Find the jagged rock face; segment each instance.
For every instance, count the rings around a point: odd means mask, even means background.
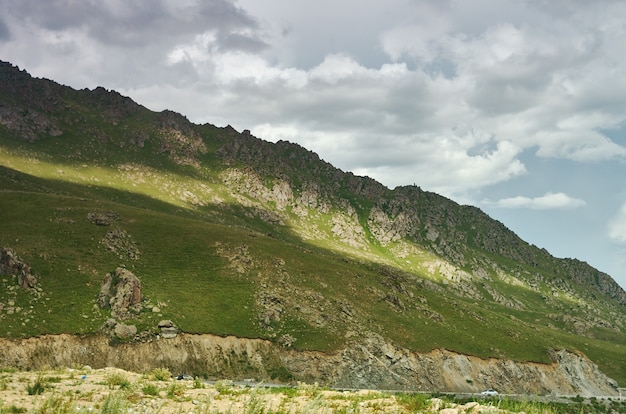
[[[124,268],[118,267],[115,271],[106,275],[100,292],[97,298],[98,305],[102,308],[110,307],[112,316],[121,320],[128,319],[140,311],[142,298],[141,289],[141,281],[131,272]]]
[[[46,134],[53,136],[57,136],[63,133],[56,125],[54,121],[44,114],[31,110],[27,110],[17,107],[12,107],[0,102],[0,124],[16,132],[27,141],[34,142],[39,135]]]
[[[68,94],[68,89],[47,80],[32,78],[27,72],[23,71],[6,62],[0,62],[0,92],[5,92],[14,96],[19,96],[24,105],[13,105],[6,102],[0,102],[0,123],[16,133],[21,139],[32,142],[47,137],[61,136],[64,132],[60,127],[60,123],[74,123],[76,119],[75,115],[71,115],[70,106],[63,99]],[[70,95],[81,95],[89,101],[90,106],[99,109],[106,120],[114,125],[121,119],[143,108],[129,98],[125,97],[114,91],[108,91],[104,88],[98,87],[93,90],[86,89],[82,91],[69,90]]]
[[[11,64],[0,61],[0,93],[5,91],[11,94],[19,94],[24,100],[28,101],[28,107],[10,104],[6,102],[0,102],[0,124],[17,133],[21,139],[32,142],[45,135],[56,136],[63,134],[55,120],[47,114],[57,106],[62,106],[62,101],[58,95],[59,86],[50,82],[41,81],[33,83],[30,75],[24,71],[15,70]]]
[[[19,286],[24,289],[33,289],[36,287],[37,281],[36,277],[32,274],[30,266],[22,261],[12,249],[8,248],[0,247],[0,274],[7,275],[16,276]]]
[[[580,261],[554,258],[546,251],[526,243],[503,225],[475,207],[459,205],[439,195],[423,191],[418,186],[407,186],[389,190],[365,177],[357,177],[333,168],[297,145],[281,142],[273,146],[248,135],[232,133],[232,140],[216,152],[228,162],[245,161],[245,169],[230,168],[222,174],[222,179],[236,194],[244,194],[259,202],[253,206],[258,216],[271,223],[292,224],[283,213],[289,206],[301,221],[293,227],[305,238],[333,240],[351,248],[358,248],[361,254],[367,254],[374,243],[393,248],[400,244],[415,245],[441,258],[452,271],[440,272],[443,277],[455,283],[454,288],[464,296],[480,300],[490,300],[513,309],[526,309],[523,302],[502,294],[483,283],[488,295],[482,295],[474,280],[490,278],[485,269],[492,269],[499,277],[533,289],[538,285],[552,285],[556,297],[561,291],[581,301],[595,301],[594,291],[610,296],[622,305],[626,304],[626,292],[609,276]],[[490,255],[496,255],[532,269],[525,274],[498,267]],[[332,213],[331,232],[325,232],[307,218]],[[610,321],[597,321],[590,326],[616,327],[620,324]],[[303,175],[300,168],[305,168],[309,171],[316,171],[317,182]],[[587,295],[572,285],[589,287]],[[555,277],[545,278],[544,274],[553,274]],[[360,202],[355,196],[366,197]]]
[[[335,355],[325,355],[293,352],[284,357],[296,376],[303,376],[307,382],[314,380],[340,387],[355,388],[406,389],[428,391],[474,392],[487,388],[496,388],[502,392],[509,393],[544,394],[555,393],[570,395],[615,395],[617,384],[600,372],[597,366],[583,356],[563,350],[555,351],[555,362],[551,364],[525,363],[496,359],[484,359],[443,350],[436,350],[423,354],[396,347],[377,335],[371,335],[354,342]]]

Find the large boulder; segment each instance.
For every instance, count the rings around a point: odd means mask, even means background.
[[[114,334],[119,338],[130,338],[134,337],[137,333],[137,329],[135,325],[127,325],[123,323],[119,323],[115,325],[114,330]]]
[[[129,319],[140,312],[141,308],[142,295],[141,290],[141,282],[138,277],[124,267],[118,267],[115,271],[108,274],[106,276],[97,299],[98,305],[102,308],[110,307],[112,316],[120,320]]]

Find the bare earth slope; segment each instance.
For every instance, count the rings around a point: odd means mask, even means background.
[[[484,359],[442,350],[421,354],[398,348],[384,341],[381,337],[373,336],[362,342],[351,343],[345,348],[333,354],[326,353],[288,350],[275,346],[269,341],[208,335],[192,335],[184,334],[171,339],[162,339],[140,344],[109,345],[108,339],[102,336],[79,338],[69,335],[47,336],[16,341],[0,339],[0,366],[24,369],[41,369],[49,366],[70,367],[88,363],[96,368],[111,366],[139,372],[147,372],[159,367],[168,367],[172,372],[191,373],[198,372],[217,379],[250,377],[270,381],[270,370],[282,365],[290,368],[294,380],[342,388],[366,388],[427,391],[476,392],[498,385],[499,390],[506,393],[602,396],[616,395],[616,383],[601,373],[597,366],[582,355],[564,351],[555,352],[552,364],[520,363],[498,359]],[[246,369],[237,366],[237,361],[248,360]]]

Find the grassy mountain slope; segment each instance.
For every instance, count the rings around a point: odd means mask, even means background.
[[[442,348],[479,356],[549,362],[551,349],[565,348],[582,351],[618,382],[626,383],[626,294],[610,277],[577,260],[554,258],[546,251],[530,245],[474,207],[463,206],[414,186],[388,189],[373,180],[340,171],[306,149],[288,142],[270,143],[228,128],[194,124],[174,112],[154,113],[115,92],[102,89],[76,91],[47,80],[35,79],[7,63],[0,67],[0,247],[9,247],[30,265],[39,282],[36,291],[20,289],[11,276],[0,276],[0,334],[10,338],[62,332],[85,334],[97,333],[111,314],[95,304],[104,276],[122,264],[141,279],[144,299],[141,311],[130,321],[142,332],[155,332],[159,319],[172,319],[182,331],[265,338],[299,349],[334,350],[349,338],[374,331],[403,347],[421,351]],[[97,225],[94,216],[106,218],[107,225]]]

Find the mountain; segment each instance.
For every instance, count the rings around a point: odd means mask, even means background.
[[[626,380],[626,292],[609,276],[576,259],[560,259],[525,241],[475,207],[462,205],[413,185],[389,189],[372,179],[339,170],[301,146],[287,142],[271,143],[231,128],[194,124],[172,111],[153,112],[114,91],[103,88],[76,90],[45,79],[37,79],[6,61],[0,65],[0,255],[0,325],[2,365],[27,367],[54,363],[125,364],[131,368],[148,369],[150,354],[185,351],[188,357],[151,360],[200,375],[255,375],[269,378],[311,380],[340,385],[467,390],[492,387],[539,392],[605,389],[597,384],[603,381],[609,392]],[[535,378],[553,374],[570,385],[523,380],[538,368]],[[122,358],[120,349],[135,352],[135,362]],[[210,356],[222,358],[213,365],[197,361]],[[445,369],[446,361],[455,361],[455,369]],[[94,346],[92,354],[79,351]]]

